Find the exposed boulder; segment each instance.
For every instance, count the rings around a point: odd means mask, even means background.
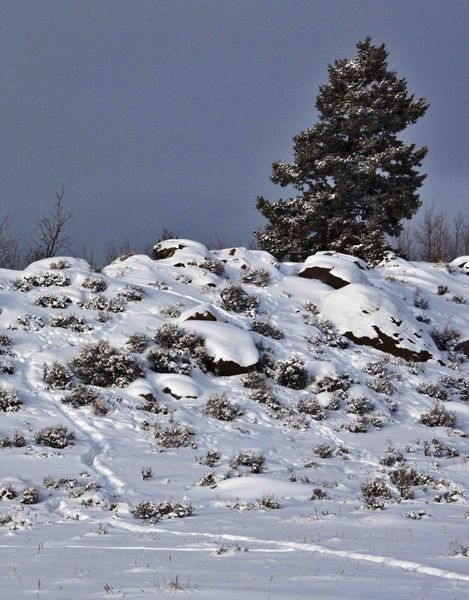
[[[229,376],[243,374],[255,369],[259,360],[259,353],[249,332],[245,330],[226,323],[207,321],[185,321],[184,327],[204,337],[205,341],[205,350],[207,357],[207,369],[216,374],[223,376]]]
[[[404,303],[398,303],[393,300],[383,291],[369,285],[351,284],[346,287],[330,293],[324,298],[320,311],[334,324],[338,332],[357,344],[366,345],[405,359],[419,362],[429,360],[438,351],[429,334],[422,330],[410,311]]]
[[[337,253],[320,252],[307,258],[303,267],[298,274],[299,277],[318,280],[335,289],[340,289],[352,283],[367,283],[368,281],[364,271],[369,269],[368,265],[363,261],[354,257]]]

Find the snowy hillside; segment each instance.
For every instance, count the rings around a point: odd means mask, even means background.
[[[318,599],[357,598],[460,600],[469,597],[469,361],[469,256],[445,265],[409,262],[390,256],[375,269],[353,257],[323,252],[310,257],[303,263],[278,263],[268,253],[237,248],[209,252],[203,245],[187,240],[168,240],[155,247],[155,259],[140,254],[118,260],[96,274],[84,260],[60,258],[35,262],[22,272],[0,270],[0,597],[57,600],[116,597],[133,599],[173,596],[198,599]]]

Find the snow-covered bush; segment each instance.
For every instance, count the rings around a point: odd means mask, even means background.
[[[45,308],[64,309],[68,307],[68,305],[72,303],[72,301],[69,297],[65,296],[58,296],[56,295],[46,294],[39,297],[35,300],[35,304]]]
[[[308,384],[308,374],[304,366],[304,362],[298,357],[292,357],[294,358],[277,361],[276,370],[276,380],[281,385],[293,389],[304,389]]]
[[[437,384],[425,383],[419,383],[417,387],[417,392],[426,395],[437,400],[445,401],[448,400],[448,394],[447,390],[443,387]]]
[[[125,302],[118,298],[107,298],[103,296],[93,296],[90,301],[86,301],[78,302],[78,305],[82,308],[91,310],[104,311],[112,313],[119,313],[125,311]]]
[[[254,285],[261,287],[265,287],[268,283],[270,278],[269,272],[264,268],[258,268],[254,269],[248,268],[241,277],[243,283]]]
[[[123,351],[119,351],[111,347],[107,341],[102,340],[94,344],[88,344],[82,347],[79,353],[69,362],[74,374],[84,383],[104,387],[112,386],[125,387],[139,376],[140,372],[137,364],[131,356]]]
[[[423,442],[423,447],[425,456],[432,456],[440,458],[444,457],[449,458],[453,458],[459,456],[459,451],[456,447],[452,446],[448,446],[445,442],[437,438],[433,438],[430,442],[426,441]]]
[[[13,499],[17,496],[17,492],[16,491],[11,484],[7,483],[6,484],[2,484],[0,487],[0,500],[9,500]]]
[[[70,385],[72,377],[71,373],[61,364],[57,361],[53,361],[50,365],[46,364],[43,365],[43,378],[47,385],[54,389],[58,389],[62,390],[67,388]]]
[[[29,505],[33,504],[37,504],[39,502],[40,496],[38,488],[34,486],[30,486],[23,489],[19,498],[20,503]]]
[[[159,373],[173,373],[186,375],[190,375],[192,367],[192,362],[189,355],[179,350],[173,350],[157,348],[152,348],[147,355],[149,367],[152,371]]]
[[[58,449],[62,449],[72,445],[75,436],[73,432],[63,425],[56,425],[52,426],[49,426],[37,431],[34,437],[36,443]]]
[[[420,422],[429,427],[436,427],[441,426],[450,427],[454,427],[456,423],[456,417],[454,413],[446,410],[444,406],[440,402],[436,401],[428,411],[426,411],[420,415]]]
[[[117,294],[117,298],[125,302],[139,302],[143,300],[145,294],[144,289],[138,286],[127,286]]]
[[[383,509],[386,501],[391,497],[391,491],[383,478],[377,476],[377,478],[364,482],[361,486],[361,492],[367,507],[374,510],[379,509]]]
[[[335,449],[326,443],[321,443],[314,448],[314,453],[321,458],[325,459],[331,457],[333,454],[334,450]]]
[[[430,334],[439,350],[448,351],[453,350],[455,346],[459,340],[461,336],[461,332],[453,328],[446,324],[445,327],[441,329],[435,328],[431,328]]]
[[[162,448],[194,447],[193,437],[194,433],[190,427],[186,426],[175,420],[169,420],[167,424],[155,424],[154,429],[154,435],[156,444]]]
[[[186,351],[193,355],[197,352],[197,350],[204,347],[205,341],[203,337],[191,331],[186,330],[177,326],[176,324],[169,323],[161,326],[155,333],[154,340],[157,344],[164,348],[172,350],[181,350]]]
[[[18,431],[15,431],[12,438],[11,439],[11,445],[14,447],[24,447],[26,444],[26,440],[25,436],[22,431],[16,430]]]
[[[220,394],[214,393],[209,396],[205,404],[204,412],[210,416],[223,421],[231,421],[239,414],[239,410],[235,406],[234,407],[225,393]]]
[[[450,376],[442,376],[439,380],[440,385],[444,386],[451,391],[456,392],[458,395],[460,400],[465,402],[469,402],[469,381],[467,377],[461,376],[454,377]]]
[[[366,396],[362,396],[360,397],[352,398],[347,401],[347,412],[353,414],[357,415],[362,416],[370,412],[375,408],[371,400]]]
[[[401,465],[389,473],[391,482],[398,488],[400,494],[403,499],[413,499],[413,494],[412,487],[416,486],[425,485],[432,481],[431,476],[419,474],[415,469],[405,465]]]
[[[50,322],[50,326],[60,328],[69,329],[74,332],[83,332],[87,329],[92,329],[92,325],[86,326],[85,321],[83,317],[71,314],[65,315],[59,315],[52,318]]]
[[[366,381],[366,384],[369,388],[375,391],[375,392],[390,396],[394,393],[395,389],[388,376],[384,375],[382,376],[377,376],[375,379]]]
[[[164,317],[173,319],[178,318],[181,314],[180,308],[176,305],[175,304],[163,308],[160,310],[160,314]]]
[[[50,263],[49,268],[52,270],[61,270],[66,269],[71,267],[71,265],[68,261],[61,259],[57,261],[55,261]]]
[[[443,285],[439,285],[437,288],[437,295],[441,296],[446,294],[449,291],[447,286]]]
[[[221,300],[222,298],[223,307],[227,310],[238,313],[255,313],[259,307],[260,301],[258,297],[247,294],[241,286],[236,284],[231,284],[220,292]]]
[[[22,400],[19,398],[18,393],[15,389],[7,389],[0,385],[0,412],[16,412],[20,409],[23,404]]]
[[[348,375],[337,375],[327,376],[328,375],[316,379],[315,383],[319,392],[325,392],[346,391],[350,386],[350,381]]]
[[[279,340],[284,338],[284,333],[278,328],[270,322],[256,319],[251,322],[251,331],[270,338],[274,339]]]
[[[427,299],[421,295],[419,291],[417,289],[416,291],[413,300],[414,307],[424,310],[428,309],[429,305],[429,303]]]
[[[153,474],[152,468],[150,467],[142,467],[141,472],[143,481],[144,480],[148,480],[152,478]]]
[[[100,277],[87,277],[83,282],[83,287],[89,290],[94,293],[99,293],[104,291],[107,289],[107,285],[104,279]]]
[[[325,420],[327,417],[326,411],[315,397],[311,396],[312,397],[305,397],[300,399],[297,404],[297,409],[299,413],[310,415],[313,419],[318,421]]]
[[[199,464],[207,466],[212,467],[221,459],[221,454],[218,450],[212,449],[213,450],[208,450],[204,456],[199,460]]]
[[[213,488],[217,486],[216,478],[215,477],[213,473],[210,472],[205,474],[202,478],[199,483],[200,486]]]
[[[277,410],[280,406],[280,403],[274,391],[265,384],[261,387],[257,387],[249,389],[248,395],[251,400],[260,404],[263,404],[273,410]]]
[[[265,458],[263,454],[257,454],[250,452],[239,452],[233,459],[230,463],[229,467],[233,469],[237,469],[241,466],[250,468],[251,473],[260,473],[264,471],[265,462]]]
[[[130,335],[125,342],[131,352],[138,353],[142,353],[146,348],[150,342],[150,338],[144,334],[136,333]]]
[[[260,509],[265,510],[273,510],[278,509],[280,508],[280,504],[276,497],[275,496],[270,494],[265,494],[267,495],[262,496],[258,502],[259,506]]]
[[[104,415],[108,413],[109,408],[104,398],[94,391],[84,385],[78,385],[73,389],[69,395],[62,398],[62,402],[75,408],[79,408],[89,406],[95,415]]]
[[[142,501],[131,510],[132,515],[137,519],[145,520],[152,523],[156,523],[163,518],[182,518],[190,516],[193,514],[193,510],[191,506],[183,503],[170,500],[172,501],[165,501],[158,504],[151,501]]]
[[[20,279],[15,282],[15,288],[26,293],[32,286],[37,287],[51,287],[55,286],[60,287],[65,287],[71,285],[71,278],[60,273],[51,273],[47,272],[42,274],[28,275]]]
[[[208,258],[198,264],[199,268],[206,270],[216,275],[223,276],[225,267],[223,262],[217,259],[212,258]]]

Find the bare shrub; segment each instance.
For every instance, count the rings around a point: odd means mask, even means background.
[[[94,344],[88,344],[82,347],[78,355],[73,358],[70,365],[74,373],[83,383],[97,386],[106,387],[114,385],[118,387],[125,387],[139,376],[140,372],[137,364],[131,356],[123,351],[119,351],[113,348],[106,341],[102,340]]]

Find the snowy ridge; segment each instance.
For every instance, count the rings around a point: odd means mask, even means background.
[[[469,298],[468,257],[460,257],[447,266],[405,261],[390,255],[375,269],[353,257],[323,251],[301,263],[278,263],[269,253],[238,248],[210,251],[200,243],[181,239],[162,242],[155,247],[155,259],[138,254],[117,260],[96,274],[84,260],[65,257],[38,261],[21,272],[0,270],[0,560],[6,598],[24,598],[36,593],[49,599],[104,598],[114,594],[137,599],[176,592],[183,598],[218,598],[420,598],[462,600],[469,594],[468,472],[469,392]],[[73,437],[62,447],[49,446],[37,432],[61,424]],[[85,366],[77,361],[84,348],[98,347]],[[105,361],[111,375],[94,372]],[[162,502],[167,513],[149,513]]]

